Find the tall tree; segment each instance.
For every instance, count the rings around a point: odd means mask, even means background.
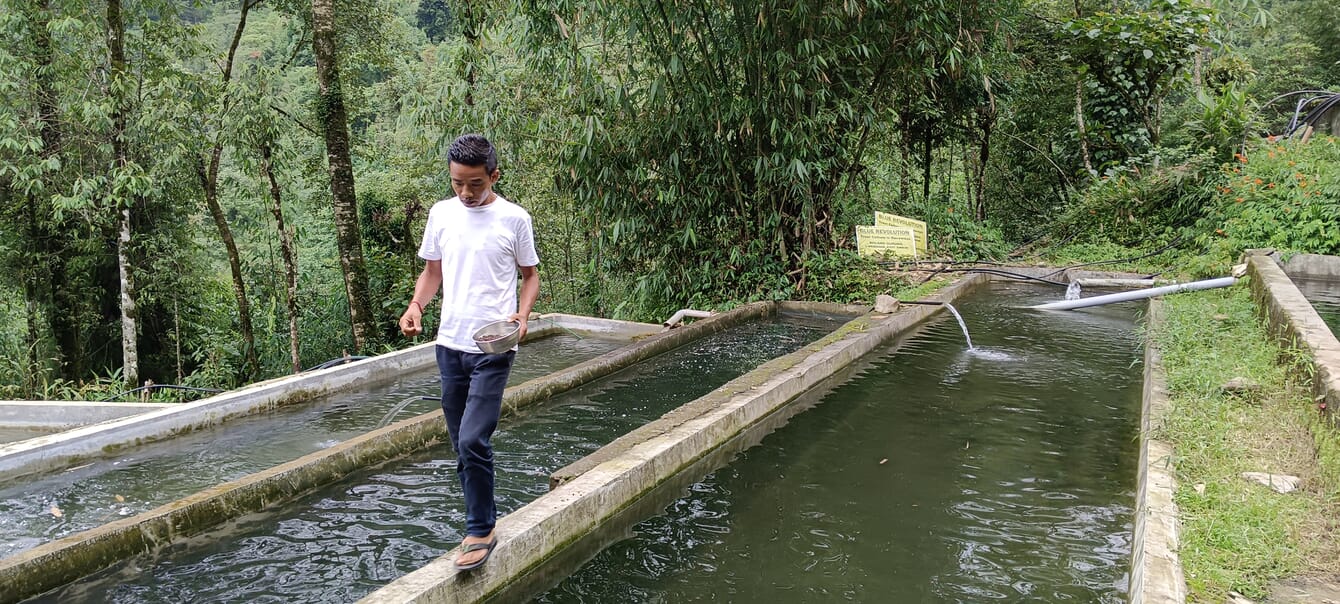
[[[220,165],[224,144],[224,120],[232,107],[233,99],[231,84],[237,49],[245,30],[249,12],[261,0],[241,0],[238,21],[221,65],[217,101],[213,103],[206,120],[213,119],[218,121],[214,126],[213,138],[196,167],[206,205],[224,246],[232,278],[233,290],[237,302],[239,326],[243,342],[243,379],[248,381],[256,376],[259,370],[251,308],[246,289],[239,251],[226,216],[220,203],[218,185]]]
[[[1101,139],[1107,153],[1098,148],[1091,149],[1098,163],[1118,163],[1160,144],[1162,100],[1172,91],[1184,69],[1191,64],[1209,29],[1213,10],[1194,0],[1169,0],[1146,10],[1099,12],[1070,21],[1059,35],[1091,95],[1082,106],[1077,95],[1077,123],[1089,137]]]
[[[706,295],[743,297],[790,295],[805,285],[807,257],[833,248],[837,193],[860,167],[870,132],[894,107],[896,87],[927,74],[959,72],[994,26],[996,1],[980,0],[948,4],[850,0],[679,2],[664,0],[527,0],[521,4],[529,18],[530,50],[543,67],[567,79],[577,122],[559,171],[593,224],[598,219],[616,270],[640,275],[633,303],[655,314]]]
[[[59,360],[59,349],[53,349],[47,344],[56,332],[52,323],[59,313],[53,312],[52,261],[59,255],[52,252],[61,238],[51,219],[51,198],[60,164],[60,141],[59,114],[53,82],[55,76],[54,53],[50,29],[52,10],[47,0],[22,0],[5,5],[7,15],[0,27],[13,43],[0,58],[0,77],[6,82],[0,88],[4,101],[0,106],[0,158],[9,169],[0,169],[0,196],[4,197],[0,217],[17,240],[4,260],[20,278],[23,290],[26,325],[24,342],[27,358],[23,388],[28,396],[34,395],[37,383],[52,367],[48,360]]]
[[[370,306],[368,278],[362,247],[346,112],[340,74],[334,0],[312,0],[312,39],[320,99],[320,115],[322,131],[325,141],[331,193],[333,198],[336,238],[349,308],[355,348],[362,351],[374,343],[377,332],[375,319]]]
[[[113,176],[110,199],[113,207],[119,210],[117,255],[119,268],[122,351],[122,377],[128,384],[138,384],[139,368],[137,317],[135,291],[135,275],[131,260],[132,230],[132,214],[138,195],[131,183],[133,167],[127,142],[127,123],[129,115],[128,84],[124,46],[125,31],[120,0],[107,0],[106,13],[106,36],[110,76],[109,95],[112,103],[110,136],[113,155]]]
[[[282,192],[273,169],[273,154],[270,142],[261,142],[259,146],[260,160],[259,169],[268,186],[271,203],[271,210],[276,222],[276,230],[279,236],[282,260],[285,268],[286,299],[289,321],[289,350],[292,373],[302,372],[300,348],[297,266],[292,230],[286,225],[282,199]]]

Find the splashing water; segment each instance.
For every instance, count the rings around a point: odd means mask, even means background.
[[[950,303],[945,303],[943,306],[951,312],[957,320],[964,334],[969,351],[975,350],[965,323],[959,312]]]
[[[1064,298],[1065,301],[1077,300],[1081,298],[1081,287],[1078,281],[1072,281],[1067,288]]]
[[[1016,361],[1015,357],[1007,352],[999,350],[992,350],[984,348],[974,348],[969,351],[972,357],[989,361]]]

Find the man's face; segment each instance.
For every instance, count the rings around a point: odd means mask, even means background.
[[[495,169],[491,175],[484,165],[472,166],[449,162],[449,171],[452,188],[466,207],[482,207],[492,202],[494,195],[491,189],[501,174]]]

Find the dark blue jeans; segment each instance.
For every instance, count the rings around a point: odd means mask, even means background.
[[[493,452],[490,440],[499,421],[502,398],[516,351],[499,354],[474,354],[437,346],[436,353],[441,379],[442,405],[452,446],[457,456],[456,471],[462,486],[466,507],[466,535],[480,537],[487,535],[493,530],[497,516],[494,489],[495,480]]]

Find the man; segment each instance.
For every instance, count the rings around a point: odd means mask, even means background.
[[[441,286],[443,301],[436,351],[441,378],[442,405],[450,438],[457,460],[457,472],[464,494],[467,516],[465,536],[454,566],[461,571],[482,566],[496,545],[493,453],[490,439],[499,421],[502,396],[515,354],[515,349],[499,354],[482,353],[471,337],[483,325],[506,318],[518,323],[521,337],[525,337],[528,317],[539,295],[538,261],[529,213],[491,190],[500,177],[494,146],[480,134],[467,134],[456,139],[449,148],[449,174],[456,197],[437,202],[430,210],[419,255],[427,262],[415,285],[414,294],[398,324],[407,337],[421,333],[423,310]],[[517,294],[517,272],[521,274],[520,301]]]

